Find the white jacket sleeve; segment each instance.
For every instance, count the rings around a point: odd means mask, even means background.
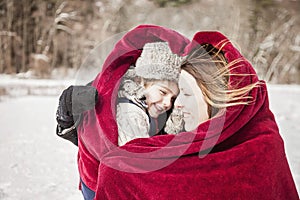
[[[142,109],[135,105],[131,103],[119,103],[117,106],[117,114],[116,119],[117,117],[118,131],[118,142],[119,146],[123,145],[129,141],[138,138],[145,138],[149,137],[149,130],[150,128],[149,119],[147,115]]]

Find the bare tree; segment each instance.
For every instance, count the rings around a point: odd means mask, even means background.
[[[175,29],[190,38],[196,32],[202,30],[217,30],[223,32],[239,48],[243,50],[243,55],[253,63],[259,75],[267,81],[280,82],[290,82],[299,81],[300,59],[299,13],[295,6],[299,1],[252,0],[246,1],[231,0],[225,2],[217,0],[204,1],[188,0],[111,0],[61,1],[53,0],[49,1],[39,0],[1,0],[0,5],[0,73],[12,73],[25,72],[29,70],[36,71],[39,76],[49,75],[53,69],[63,66],[67,68],[78,67],[92,48],[99,42],[115,34],[129,29],[139,24],[155,24]]]
[[[277,13],[278,19],[272,23],[271,27],[265,32],[266,35],[259,44],[256,53],[253,57],[253,61],[255,66],[259,67],[258,70],[261,75],[263,79],[269,82],[289,82],[291,77],[294,76],[291,72],[296,67],[297,59],[299,63],[300,55],[298,51],[292,51],[291,46],[295,47],[296,45],[292,43],[298,35],[296,27],[297,19],[289,14],[286,10],[278,10]]]
[[[13,1],[8,0],[6,1],[7,11],[7,29],[7,33],[11,33],[12,31],[13,16],[14,12],[12,11],[14,11],[13,7],[14,5]],[[8,67],[12,66],[12,58],[11,60],[12,52],[12,41],[13,39],[12,34],[7,34],[6,41],[7,49],[5,57],[6,61],[5,63]]]
[[[52,69],[56,66],[57,62],[58,54],[58,48],[59,44],[55,36],[57,35],[58,31],[62,31],[70,35],[74,35],[73,31],[70,27],[72,21],[77,20],[77,14],[75,11],[69,12],[64,12],[64,8],[66,7],[67,3],[68,2],[64,1],[58,7],[53,18],[53,21],[48,31],[46,36],[44,35],[45,38],[40,39],[39,42],[44,45],[44,46],[41,52],[37,52],[32,54],[31,59],[32,57],[32,61],[33,67],[39,76],[44,76],[42,77],[48,76]],[[53,50],[50,58],[49,53],[49,52],[52,46]]]

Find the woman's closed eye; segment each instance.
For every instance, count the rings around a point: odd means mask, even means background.
[[[187,97],[192,96],[192,93],[188,91],[184,90],[181,90],[180,92],[182,95]]]
[[[192,93],[191,92],[186,90],[187,89],[181,88],[180,90],[180,94],[182,94],[182,95],[187,97],[192,96]]]
[[[183,93],[183,95],[189,97],[187,96],[192,96],[192,94],[187,93]]]

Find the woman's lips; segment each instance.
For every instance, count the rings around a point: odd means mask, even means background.
[[[189,118],[190,117],[190,113],[186,112],[183,112],[183,117],[185,118]]]

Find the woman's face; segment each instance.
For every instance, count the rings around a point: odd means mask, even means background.
[[[175,102],[175,107],[176,107],[182,110],[185,124],[184,127],[186,131],[191,131],[197,128],[198,125],[203,122],[209,119],[208,112],[208,106],[205,100],[201,90],[198,85],[194,77],[190,74],[184,70],[182,70],[180,74],[179,81],[178,85],[179,85],[180,92]]]
[[[171,108],[174,100],[178,94],[179,92],[178,86],[175,82],[167,81],[155,81],[157,82],[152,82],[145,85],[145,91],[146,103],[147,101],[149,115],[154,118],[156,118],[161,114],[165,112]]]

